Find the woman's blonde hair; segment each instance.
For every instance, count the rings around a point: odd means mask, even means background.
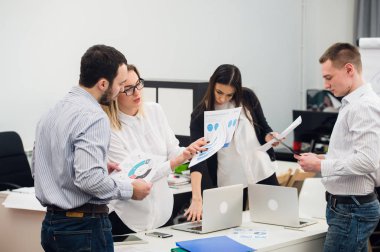
[[[119,113],[119,109],[117,99],[115,100],[113,100],[109,106],[102,105],[102,107],[105,112],[109,118],[111,126],[114,129],[121,130],[121,123],[118,114]],[[140,74],[138,70],[135,65],[129,64],[127,66],[127,70],[129,71],[133,71],[137,74],[138,78],[140,78]],[[143,111],[141,107],[138,112],[138,114],[142,114],[143,116]]]

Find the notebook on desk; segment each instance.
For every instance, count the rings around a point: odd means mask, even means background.
[[[292,187],[274,186],[266,185],[252,184],[248,186],[250,215],[252,221],[256,222],[299,228],[317,223],[317,220],[299,218],[299,210],[297,189]]]
[[[173,229],[195,233],[207,233],[230,228],[233,227],[240,226],[242,222],[243,191],[243,185],[239,184],[240,185],[235,185],[204,190],[203,195],[203,207],[202,222],[189,222],[172,226]]]
[[[207,252],[211,251],[220,252],[251,252],[256,250],[251,248],[232,239],[226,236],[219,236],[215,237],[211,237],[200,239],[176,242],[176,245],[186,250],[183,251],[200,252]]]

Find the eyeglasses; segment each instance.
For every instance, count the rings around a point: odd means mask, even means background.
[[[144,79],[140,78],[139,79],[135,85],[134,86],[130,86],[122,91],[122,93],[124,93],[128,96],[129,96],[133,95],[136,89],[139,90],[141,90],[144,86]]]

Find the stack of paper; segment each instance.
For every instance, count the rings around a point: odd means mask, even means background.
[[[174,186],[185,185],[190,183],[190,178],[186,176],[177,175],[173,174],[169,174],[168,178],[168,182],[169,186]]]
[[[111,173],[111,176],[116,180],[122,181],[126,181],[136,179],[142,179],[147,182],[151,182],[156,173],[155,165],[153,159],[142,155],[135,156],[131,156],[119,164],[121,171]]]
[[[237,108],[230,109],[211,111],[205,111],[204,116],[204,136],[208,143],[204,146],[202,146],[208,150],[201,152],[197,153],[192,159],[189,165],[190,168],[200,162],[204,161],[215,153],[222,148],[228,147],[231,141],[236,128],[238,123],[239,116],[241,112],[241,107]]]
[[[46,208],[42,206],[38,200],[36,198],[34,193],[30,193],[30,192],[28,189],[26,193],[20,192],[10,192],[5,200],[4,199],[3,205],[7,208],[23,209],[30,210],[42,211],[46,211]]]

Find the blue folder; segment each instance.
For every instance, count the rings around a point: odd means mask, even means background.
[[[219,252],[250,252],[255,251],[254,249],[244,245],[226,236],[218,236],[214,237],[199,239],[176,242],[176,245],[191,252],[208,252],[212,251]]]

